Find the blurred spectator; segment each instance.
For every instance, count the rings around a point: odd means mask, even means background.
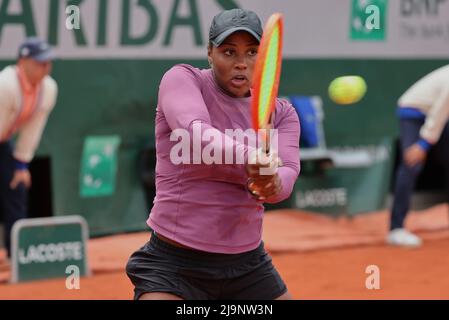
[[[403,228],[404,221],[409,210],[410,202],[416,180],[424,165],[430,151],[444,167],[447,187],[449,187],[449,64],[432,72],[418,81],[399,99],[400,137],[402,159],[397,171],[394,194],[394,200],[391,217],[390,233],[387,238],[387,242],[394,245],[415,247],[421,245],[421,239]]]
[[[29,38],[20,46],[16,65],[8,66],[0,72],[0,210],[5,226],[4,239],[8,255],[10,257],[10,244],[11,228],[16,221],[27,217],[27,206],[28,190],[31,185],[31,176],[27,166],[32,159],[39,144],[49,114],[55,105],[57,97],[57,84],[49,75],[51,71],[54,55],[52,50],[46,42],[36,38]],[[15,145],[11,142],[16,133],[18,135]]]

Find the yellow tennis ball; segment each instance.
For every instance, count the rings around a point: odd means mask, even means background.
[[[362,77],[358,76],[343,76],[335,79],[330,83],[329,88],[329,95],[332,101],[338,104],[346,105],[355,103],[360,101],[364,96],[367,90],[367,86],[365,81]]]

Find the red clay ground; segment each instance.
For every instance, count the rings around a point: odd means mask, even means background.
[[[437,206],[428,210],[412,215],[407,226],[423,237],[425,241],[423,247],[418,249],[406,249],[387,246],[383,244],[388,216],[386,212],[365,215],[352,219],[336,219],[296,212],[269,213],[264,226],[264,239],[276,266],[286,282],[295,299],[449,299],[449,240],[448,215],[446,206]],[[0,284],[0,299],[130,299],[132,295],[132,287],[123,270],[130,253],[148,239],[148,233],[138,233],[91,240],[89,244],[89,257],[94,276],[81,280],[81,289],[72,291],[65,289],[65,280],[58,279],[11,285],[6,283]],[[365,282],[368,275],[365,271],[368,265],[377,265],[380,270],[380,290],[366,290]],[[6,281],[8,274],[0,271],[0,280]]]

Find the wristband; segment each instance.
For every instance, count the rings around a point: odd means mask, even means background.
[[[14,165],[16,170],[27,170],[29,167],[29,163],[25,162],[15,159],[14,160]]]
[[[429,143],[429,142],[424,139],[420,139],[417,143],[423,150],[427,152],[428,151],[429,151],[432,146],[433,145]]]

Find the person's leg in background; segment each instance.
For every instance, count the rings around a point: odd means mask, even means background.
[[[394,197],[390,223],[390,232],[387,238],[388,243],[397,245],[414,246],[420,245],[421,240],[404,229],[404,222],[408,213],[412,196],[417,178],[424,167],[424,163],[410,168],[404,161],[404,154],[407,148],[416,143],[420,137],[419,132],[425,120],[419,119],[400,119],[400,137],[401,157],[400,164],[397,170],[394,191]]]
[[[14,167],[14,162],[10,143],[2,143],[0,147],[0,204],[1,208],[0,211],[3,215],[4,229],[4,243],[7,250],[8,257],[10,257],[11,251],[11,230],[13,225],[17,220],[27,218],[27,211],[28,191],[25,186],[21,184],[14,190],[10,188],[10,183],[12,180],[15,168]]]

